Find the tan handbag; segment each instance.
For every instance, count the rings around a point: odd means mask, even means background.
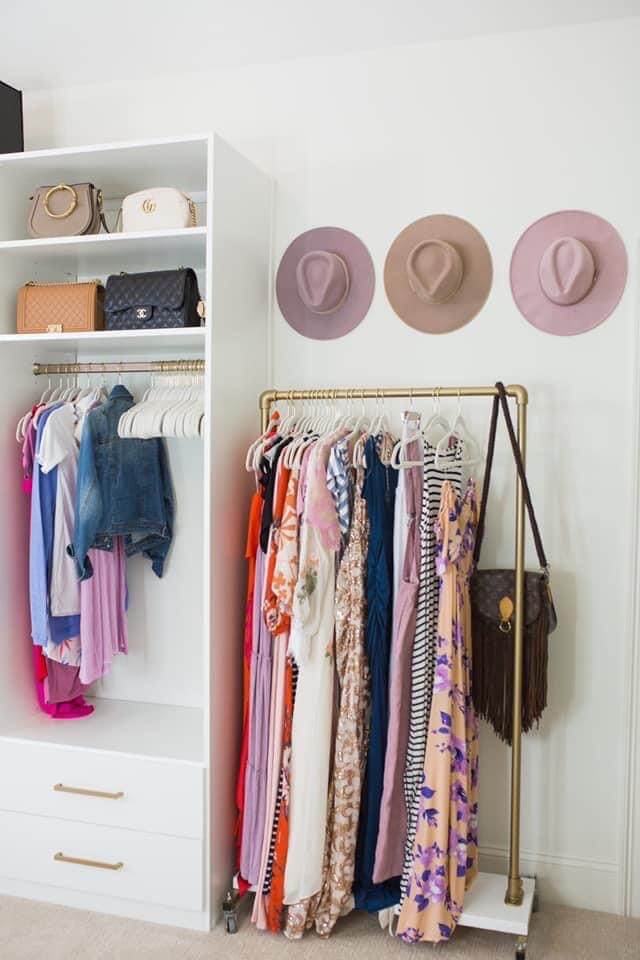
[[[100,281],[94,280],[88,282],[74,283],[43,284],[31,282],[20,288],[17,303],[17,332],[22,334],[76,332],[100,330],[104,327],[103,309],[104,289]]]
[[[69,184],[61,183],[54,186],[40,186],[31,198],[32,203],[27,224],[28,233],[33,238],[49,238],[95,234],[100,232],[101,225],[109,233],[102,210],[103,199],[102,192],[90,183]]]

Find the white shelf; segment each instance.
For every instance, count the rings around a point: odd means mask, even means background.
[[[38,239],[0,240],[0,257],[10,257],[14,263],[19,261],[21,266],[31,264],[35,267],[46,264],[47,270],[58,269],[71,272],[76,275],[85,275],[92,270],[102,276],[125,269],[132,273],[132,263],[137,271],[167,267],[190,266],[197,270],[204,269],[206,258],[206,227],[127,233],[103,233],[95,235]]]
[[[39,712],[6,723],[0,731],[1,739],[36,741],[60,746],[98,750],[202,764],[204,757],[204,723],[202,709],[100,698],[91,700],[96,709],[91,716],[74,720],[55,720]]]
[[[523,878],[524,894],[523,903],[518,906],[506,904],[504,899],[507,888],[508,878],[502,875],[483,873],[479,873],[470,890],[465,893],[464,908],[458,924],[467,927],[511,934],[518,936],[527,936],[535,891],[535,879]]]
[[[174,186],[187,192],[206,191],[208,135],[190,137],[136,141],[0,155],[0,179],[11,179],[12,188],[18,191],[27,209],[29,197],[38,185],[66,182],[91,182],[102,189],[106,198],[120,198],[129,193],[155,186]]]
[[[202,355],[205,347],[206,327],[149,330],[95,331],[74,333],[36,334],[0,334],[0,346],[11,345],[31,348],[33,359],[59,357],[59,362],[65,362],[64,358],[81,350],[86,353],[94,348],[106,357],[123,357],[141,353],[146,350],[168,354],[172,351],[180,351],[180,358],[189,359],[192,354]]]

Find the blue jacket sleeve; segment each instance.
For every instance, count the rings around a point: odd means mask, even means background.
[[[152,569],[158,577],[162,577],[164,569],[164,563],[172,543],[174,524],[174,494],[165,441],[159,438],[158,442],[159,450],[159,459],[162,489],[161,493],[163,502],[165,527],[165,535],[156,542],[145,554],[152,562]]]
[[[89,579],[93,571],[87,554],[99,532],[103,509],[101,491],[96,469],[95,451],[96,443],[95,425],[90,413],[84,423],[79,455],[75,512],[75,524],[74,541],[69,552],[75,559],[79,580]]]

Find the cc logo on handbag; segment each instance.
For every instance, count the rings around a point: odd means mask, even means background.
[[[142,205],[142,209],[145,213],[149,214],[154,212],[156,208],[156,203],[152,198],[148,198],[143,201]]]

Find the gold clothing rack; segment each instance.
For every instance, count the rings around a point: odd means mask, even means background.
[[[525,507],[522,486],[516,471],[515,593],[513,732],[511,762],[509,867],[508,883],[505,898],[507,904],[518,906],[523,902],[524,892],[520,869],[520,819],[521,797],[522,735],[521,723],[524,615],[525,537]],[[344,399],[348,400],[398,398],[484,397],[493,398],[498,394],[495,386],[463,386],[457,387],[329,388],[301,390],[267,390],[260,395],[261,424],[263,433],[267,429],[272,405],[280,400],[327,400]],[[511,385],[506,388],[507,396],[517,401],[517,438],[524,464],[526,460],[526,437],[528,394],[525,386]]]
[[[72,375],[80,373],[140,373],[144,372],[161,373],[203,373],[205,368],[205,360],[170,360],[107,362],[52,363],[46,364],[33,362],[33,372],[34,376],[49,375]]]

